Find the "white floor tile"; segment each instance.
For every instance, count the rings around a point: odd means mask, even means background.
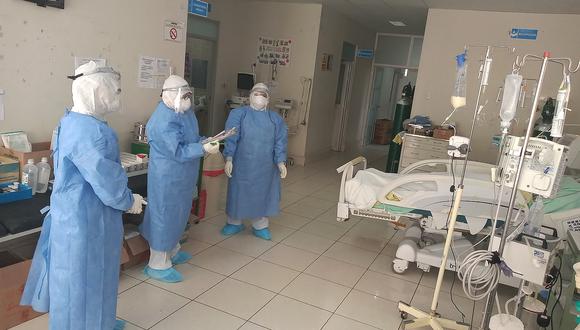
[[[346,228],[340,228],[337,226],[320,221],[313,221],[301,228],[300,231],[319,236],[332,240],[336,240],[345,234],[348,229]]]
[[[284,240],[282,244],[320,254],[327,250],[335,241],[318,236],[297,231]]]
[[[188,263],[228,276],[247,264],[253,260],[251,257],[226,249],[216,246],[214,246],[194,256]]]
[[[224,276],[214,272],[189,264],[182,264],[175,267],[182,275],[184,279],[182,282],[176,283],[165,283],[151,279],[146,282],[153,285],[194,300],[195,298],[221,281],[225,278]]]
[[[143,328],[149,328],[187,304],[189,300],[159,288],[146,283],[142,283],[119,295],[117,310],[119,317]]]
[[[181,245],[181,250],[190,253],[191,255],[195,255],[212,246],[213,245],[200,241],[199,241],[192,239],[188,239],[185,243]]]
[[[136,265],[132,267],[122,271],[122,273],[134,278],[139,279],[137,280],[143,281],[148,280],[146,279],[150,278],[143,273],[144,267],[148,264],[146,263],[141,263],[143,264]]]
[[[313,193],[322,188],[323,188],[324,184],[322,183],[313,182],[307,178],[306,178],[291,184],[286,187],[285,186],[285,191],[290,192],[292,192],[306,196],[307,196]]]
[[[337,310],[336,314],[382,329],[389,330],[397,329],[401,322],[400,314],[396,303],[355,290],[353,290]]]
[[[246,322],[239,330],[266,330],[268,329],[250,322]]]
[[[322,256],[305,270],[305,273],[336,283],[352,288],[361,277],[365,273],[366,269],[358,266],[334,259]]]
[[[463,290],[461,281],[457,277],[457,273],[450,271],[446,271],[444,277],[442,285],[441,290],[445,292],[450,292],[452,284],[453,286],[453,294],[459,296],[466,297],[466,296]],[[430,272],[424,272],[420,282],[421,285],[426,287],[435,288],[436,285],[439,268],[431,267]],[[412,267],[415,265],[411,262],[410,267]]]
[[[284,245],[285,244],[278,244],[273,248],[265,253],[258,258],[260,259],[293,269],[299,271],[304,271],[314,260],[321,255],[317,254],[303,250]]]
[[[309,275],[305,274],[301,274],[289,285],[281,292],[281,294],[309,304],[326,310],[332,312],[334,312],[350,291],[350,288]]]
[[[283,189],[280,203],[280,207],[284,208],[285,207],[297,202],[302,199],[306,197],[305,195]]]
[[[377,329],[377,328],[352,320],[336,314],[334,314],[329,320],[322,330],[373,330]]]
[[[44,330],[48,329],[49,325],[49,316],[48,314],[44,314],[42,315],[37,317],[33,319],[18,325],[14,327],[10,328],[10,330]]]
[[[420,285],[417,289],[411,303],[413,306],[425,311],[429,312],[434,292],[434,289]],[[444,317],[462,321],[461,315],[453,305],[450,296],[448,292],[441,291],[437,311],[439,313]],[[474,303],[473,301],[460,296],[454,295],[453,300],[458,307],[465,316],[465,322],[470,323],[472,318]]]
[[[290,213],[298,215],[310,219],[314,219],[321,215],[329,209],[335,205],[335,203],[319,199],[313,197],[309,197],[292,204],[284,209],[284,213]]]
[[[279,292],[295,278],[299,275],[299,272],[281,266],[257,259],[256,259],[232,275],[231,277],[247,283],[249,283],[268,290],[276,292]]]
[[[355,289],[395,302],[403,301],[409,304],[417,287],[418,284],[372,271],[367,271],[355,287]]]
[[[203,220],[202,222],[204,222],[212,224],[219,227],[222,227],[226,224],[227,216],[225,213],[221,213],[214,216]]]
[[[348,235],[372,238],[379,240],[388,240],[392,238],[396,231],[391,225],[384,221],[367,219],[364,219],[358,223],[349,231]]]
[[[210,244],[216,244],[222,241],[228,237],[221,235],[221,227],[212,224],[207,222],[202,222],[198,224],[192,225],[189,231],[189,238],[204,242]]]
[[[339,260],[366,268],[370,266],[378,253],[371,252],[354,246],[339,242],[337,242],[329,249],[324,253],[324,257],[325,256]]]
[[[144,328],[138,327],[138,326],[126,321],[125,326],[123,330],[141,330]]]
[[[273,243],[274,242],[280,242],[295,232],[296,230],[292,228],[286,227],[285,226],[274,223],[270,223],[269,225],[269,229],[271,233]]]
[[[380,254],[375,260],[372,264],[369,269],[373,271],[381,273],[415,283],[419,283],[423,274],[423,271],[417,268],[415,263],[410,263],[408,269],[402,274],[395,273],[393,270],[393,257],[386,255]]]
[[[215,309],[196,302],[192,302],[181,309],[152,328],[154,330],[209,330],[207,329],[232,330],[237,329],[246,321],[244,320]]]
[[[326,311],[283,296],[278,295],[251,319],[252,322],[273,330],[317,330],[322,328],[322,327],[332,314]]]
[[[127,275],[123,273],[121,273],[119,280],[118,294],[119,293],[121,293],[133,287],[142,282],[142,281],[135,278]]]
[[[270,222],[276,224],[295,229],[299,229],[308,223],[312,221],[312,219],[302,217],[298,215],[282,212],[278,216],[270,218]]]
[[[370,251],[379,253],[384,249],[387,244],[388,240],[387,238],[373,238],[364,236],[360,236],[355,234],[348,233],[341,237],[338,241],[352,245]]]
[[[338,202],[339,198],[340,189],[339,187],[337,188],[333,183],[330,187],[326,187],[322,189],[315,192],[311,195],[310,196],[329,201],[334,202]]]
[[[390,243],[385,246],[385,248],[381,251],[381,255],[387,255],[392,257],[396,257],[396,252],[398,248],[398,245],[396,244],[390,244]]]
[[[262,239],[257,237],[252,234],[252,230],[253,229],[249,228],[244,231],[235,235],[230,238],[219,243],[218,246],[252,257],[256,257],[273,247],[276,243]]]
[[[198,297],[195,301],[208,305],[217,309],[242,318],[247,320],[271,300],[275,294],[261,288],[232,279],[228,278],[210,290]]]

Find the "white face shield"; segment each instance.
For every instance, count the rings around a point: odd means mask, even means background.
[[[257,83],[252,89],[250,93],[250,106],[255,110],[262,111],[266,110],[269,102],[269,90],[266,85],[262,83]]]
[[[69,78],[74,80],[72,85],[73,103],[72,111],[96,117],[103,120],[106,114],[119,111],[121,107],[121,100],[120,96],[121,92],[121,74],[109,67],[100,67],[92,61],[77,68],[74,76],[69,76]]]
[[[190,109],[192,105],[193,92],[186,81],[182,78],[175,75],[173,75],[167,78],[163,86],[162,93],[162,99],[165,105],[173,110],[178,113],[182,113]]]

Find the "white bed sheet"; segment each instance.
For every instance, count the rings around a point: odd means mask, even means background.
[[[371,208],[378,201],[382,199],[388,192],[385,191],[385,186],[390,182],[402,174],[390,173],[386,173],[370,167],[369,169],[358,171],[354,178],[345,183],[345,201],[358,209]],[[414,182],[414,183],[399,187],[394,192],[400,199],[420,191],[431,190],[435,189],[432,182]]]

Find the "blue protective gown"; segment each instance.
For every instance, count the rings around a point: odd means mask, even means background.
[[[192,110],[181,113],[176,113],[161,101],[145,127],[150,147],[150,158],[148,172],[148,192],[147,197],[148,203],[145,213],[144,221],[140,227],[141,233],[148,241],[151,248],[158,251],[171,251],[179,241],[185,229],[190,213],[199,174],[200,159],[205,154],[200,140],[198,122]]]
[[[277,164],[286,161],[288,134],[287,127],[281,116],[271,111],[257,111],[248,106],[235,109],[230,113],[226,123],[226,130],[237,126],[238,134],[227,139],[224,153],[224,157],[233,157],[233,172],[228,184],[228,188],[226,212],[228,216],[234,219],[253,219],[272,216],[279,213],[279,205],[281,194],[280,174]]]
[[[127,187],[127,177],[120,163],[118,140],[113,130],[104,122],[90,116],[69,111],[61,120],[54,155],[55,182],[50,201],[51,210],[45,219],[21,302],[41,312],[49,312],[50,330],[92,329],[96,330],[113,329],[115,324],[121,248],[123,232],[122,213],[133,205],[133,195]]]

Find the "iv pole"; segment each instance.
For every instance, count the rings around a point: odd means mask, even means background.
[[[436,285],[429,314],[403,302],[399,302],[398,306],[401,313],[406,313],[416,317],[417,319],[405,322],[405,329],[411,329],[429,326],[433,329],[438,330],[442,330],[445,328],[452,329],[465,330],[469,329],[469,325],[464,323],[453,320],[441,318],[437,311],[437,306],[446,268],[449,251],[453,240],[454,230],[464,188],[464,182],[467,163],[470,151],[470,147],[478,115],[481,110],[480,105],[481,97],[484,92],[491,67],[491,60],[490,53],[493,46],[483,46],[487,49],[481,75],[480,83],[469,137],[469,145],[463,163],[461,176],[459,184],[455,191],[455,197],[452,206],[442,258],[438,273]],[[508,48],[506,47],[497,47],[500,48]]]
[[[565,67],[561,61],[566,60],[568,61],[568,71],[571,73],[577,72],[580,67],[580,61],[576,69],[572,70],[571,65],[571,60],[562,58],[550,58],[550,52],[544,52],[543,57],[532,55],[525,55],[520,64],[516,58],[515,66],[518,70],[522,68],[527,58],[530,58],[542,61],[537,87],[532,106],[530,111],[530,115],[525,137],[520,153],[516,174],[514,180],[514,187],[512,190],[506,217],[506,223],[503,230],[498,251],[499,255],[502,256],[505,247],[507,235],[507,221],[511,219],[517,196],[520,176],[523,167],[524,159],[524,152],[527,148],[534,124],[535,110],[538,104],[548,62],[553,62],[561,64]],[[482,329],[488,329],[495,297],[497,293],[497,285],[489,294],[487,298],[485,312],[482,325]]]

